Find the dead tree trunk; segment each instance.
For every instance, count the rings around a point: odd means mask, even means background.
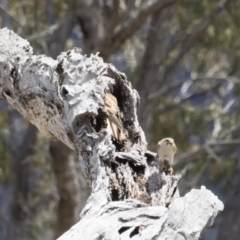
[[[92,192],[81,215],[81,220],[67,232],[58,239],[63,240],[96,239],[198,239],[212,223],[218,212],[223,209],[223,204],[209,191],[203,187],[199,190],[192,190],[183,197],[179,196],[177,186],[180,179],[180,175],[170,176],[162,173],[152,164],[155,160],[155,154],[148,152],[144,134],[139,125],[136,113],[139,102],[139,96],[127,80],[125,75],[121,73],[111,65],[103,62],[101,58],[95,55],[88,57],[82,55],[80,50],[76,48],[72,50],[61,54],[56,60],[43,56],[34,56],[28,42],[7,29],[2,29],[0,33],[0,97],[17,110],[47,136],[61,141],[77,152],[82,169],[92,188]],[[114,140],[108,130],[108,120],[112,117],[105,107],[105,96],[107,92],[116,97],[119,109],[118,117],[123,123],[122,133],[126,138],[125,142]]]

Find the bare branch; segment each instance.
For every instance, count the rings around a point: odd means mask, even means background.
[[[168,85],[163,86],[160,90],[154,93],[152,93],[148,95],[148,99],[151,99],[149,100],[156,98],[160,96],[166,95],[168,93],[181,86],[182,86],[184,82],[185,82],[187,81],[182,81],[180,82],[174,83],[168,86]]]
[[[102,55],[103,53],[103,56],[106,60],[110,55],[110,54],[118,50],[121,45],[128,39],[135,34],[135,32],[139,29],[149,16],[157,12],[160,14],[160,10],[161,11],[177,2],[179,0],[157,0],[150,3],[141,9],[139,13],[132,19],[131,19],[123,24],[120,28],[115,31],[112,36],[105,35],[107,36],[101,40],[100,50],[99,50]]]
[[[48,27],[47,29],[33,35],[26,37],[26,39],[31,40],[35,40],[37,39],[46,37],[48,35],[54,34],[55,31],[60,27],[60,23],[57,23],[53,25]]]
[[[8,13],[9,18],[10,16],[12,20],[20,27],[24,30],[24,25],[20,23],[22,22],[18,21],[20,20],[16,18],[13,13],[10,12],[10,10],[6,10],[4,6],[1,4],[0,5],[0,9],[6,13],[7,15]]]
[[[204,77],[204,76],[202,77],[198,76],[198,77],[190,79],[181,80],[181,82],[175,82],[169,85],[166,83],[159,91],[152,93],[148,95],[148,99],[153,99],[167,94],[183,85],[183,83],[189,82],[193,82],[194,83],[198,81],[207,81],[211,80],[218,81],[228,81],[234,84],[240,84],[240,79],[235,77],[223,77],[225,78],[217,77],[207,77],[209,76]]]
[[[223,139],[225,140],[210,141],[209,140],[208,145],[213,146],[225,145],[240,144],[240,139]]]
[[[185,153],[178,157],[178,158],[175,165],[178,169],[179,168],[185,164],[186,164],[193,160],[196,156],[200,157],[200,155],[203,159],[203,153],[204,155],[208,154],[219,163],[219,162],[223,162],[222,161],[216,154],[213,150],[212,147],[228,145],[231,145],[240,144],[240,139],[224,139],[222,140],[210,141],[205,144],[201,146],[196,150],[188,153]],[[225,149],[220,149],[223,151],[225,151]]]
[[[204,147],[205,151],[209,154],[210,158],[211,156],[214,160],[215,159],[216,162],[221,163],[222,161],[218,156],[214,150],[208,145],[205,145]]]

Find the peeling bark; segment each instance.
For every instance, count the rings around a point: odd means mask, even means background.
[[[28,42],[22,39],[7,29],[2,29],[0,33],[0,97],[17,110],[47,136],[61,141],[77,152],[81,167],[92,188],[92,192],[81,214],[81,220],[70,230],[58,239],[169,239],[174,236],[178,239],[198,239],[211,224],[219,211],[223,209],[223,204],[209,191],[203,187],[199,190],[193,190],[184,197],[179,197],[177,186],[180,179],[179,175],[171,176],[161,173],[154,163],[156,161],[155,154],[148,151],[144,133],[139,125],[136,113],[139,102],[139,96],[127,80],[125,75],[121,73],[110,64],[104,63],[102,59],[95,54],[88,57],[82,55],[80,50],[76,48],[72,50],[61,54],[56,60],[43,56],[34,56]],[[117,100],[126,141],[121,142],[114,139],[107,129],[109,115],[105,107],[105,99],[106,93],[111,93]]]

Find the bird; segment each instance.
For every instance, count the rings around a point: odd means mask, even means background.
[[[121,142],[125,140],[126,138],[125,134],[124,133],[124,128],[120,115],[120,110],[118,106],[118,102],[115,96],[114,96],[110,93],[107,92],[105,95],[105,110],[108,114],[107,119],[107,131],[117,140]]]
[[[167,175],[169,173],[171,176],[173,173],[173,169],[172,167],[174,159],[174,156],[177,152],[177,148],[175,144],[174,139],[170,138],[164,138],[158,142],[156,149],[157,156],[159,161],[160,161],[160,170],[164,171]]]

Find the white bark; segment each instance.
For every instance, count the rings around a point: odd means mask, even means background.
[[[56,61],[45,56],[34,56],[28,42],[22,39],[7,29],[2,29],[0,33],[0,97],[17,110],[30,121],[37,126],[40,131],[51,138],[60,140],[78,153],[81,166],[92,187],[92,193],[81,215],[81,221],[59,239],[63,240],[86,239],[198,239],[211,224],[219,211],[223,209],[223,204],[209,191],[204,188],[200,190],[193,190],[184,197],[179,197],[177,186],[181,176],[167,176],[159,171],[154,165],[155,155],[147,151],[147,145],[144,134],[139,126],[136,111],[139,100],[137,92],[133,90],[125,75],[117,71],[112,65],[104,63],[101,58],[95,55],[88,57],[82,55],[80,50],[76,48],[60,55]],[[107,131],[106,124],[107,113],[104,107],[104,97],[106,92],[111,92],[117,99],[122,116],[122,120],[124,127],[124,133],[127,138],[126,143],[115,143]]]
[[[84,218],[67,232],[58,240],[72,239],[70,240],[89,239],[132,239],[136,240],[139,239],[143,240],[154,239],[199,239],[213,221],[217,214],[218,210],[223,209],[222,203],[208,190],[203,187],[199,190],[193,190],[183,197],[174,199],[168,208],[161,206],[150,206],[134,200],[128,200],[120,202],[110,202],[93,215],[90,215]]]

